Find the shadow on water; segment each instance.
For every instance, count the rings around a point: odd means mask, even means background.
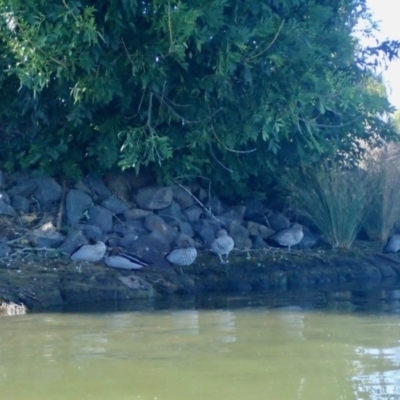
[[[242,293],[238,292],[220,294],[216,293],[168,296],[157,299],[140,299],[128,301],[113,301],[77,304],[71,304],[60,307],[47,309],[40,312],[92,313],[141,311],[146,312],[166,310],[181,310],[190,309],[205,310],[228,309],[257,309],[255,308],[300,311],[316,311],[348,313],[377,313],[400,314],[400,284],[391,283],[386,286],[364,285],[356,284],[344,286],[330,286],[315,288],[306,288],[295,290],[280,290],[265,292]]]

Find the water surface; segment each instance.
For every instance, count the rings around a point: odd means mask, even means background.
[[[238,400],[267,399],[398,399],[400,391],[400,344],[399,291],[373,291],[314,292],[305,294],[263,295],[249,297],[233,296],[178,299],[173,303],[131,303],[105,306],[96,305],[85,312],[48,312],[0,318],[0,387],[1,399],[10,400],[37,399],[43,400],[65,399],[166,400],[223,399]]]

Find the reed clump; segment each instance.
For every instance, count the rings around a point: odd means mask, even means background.
[[[334,248],[350,248],[361,229],[369,207],[370,185],[368,185],[368,174],[362,168],[346,168],[334,162],[326,162],[317,166],[301,168],[295,171],[288,171],[282,178],[281,182],[283,188],[297,208],[305,212],[308,218],[320,231],[328,243]]]
[[[368,157],[364,160],[363,165],[368,174],[368,193],[369,207],[363,226],[367,235],[370,240],[386,240],[396,228],[400,226],[400,144],[396,143],[390,143],[382,148],[373,150],[368,153]]]

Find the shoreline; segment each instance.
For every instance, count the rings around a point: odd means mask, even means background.
[[[126,300],[160,298],[172,295],[206,293],[235,293],[245,294],[310,287],[314,289],[320,287],[353,284],[370,284],[378,287],[383,284],[400,282],[400,259],[395,255],[378,254],[373,248],[359,249],[346,251],[324,250],[289,251],[277,249],[270,249],[253,251],[249,260],[245,252],[234,251],[230,257],[228,265],[220,264],[218,258],[203,251],[193,265],[184,268],[184,275],[180,274],[177,269],[153,266],[133,271],[120,270],[108,267],[103,263],[72,262],[68,259],[41,259],[37,257],[31,260],[14,262],[10,266],[0,261],[0,300],[4,307],[11,303],[22,304],[30,311],[40,310],[52,307],[114,300],[119,301]]]

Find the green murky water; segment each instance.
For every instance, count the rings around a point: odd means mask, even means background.
[[[286,298],[280,301],[275,297],[233,298],[207,298],[195,303],[188,302],[185,309],[172,308],[161,310],[151,305],[119,307],[121,311],[46,313],[0,318],[0,391],[2,400],[106,399],[121,400],[187,400],[318,399],[400,399],[400,332],[399,291],[381,292],[374,291],[369,293],[333,292],[328,295],[316,293],[306,298]],[[278,304],[286,307],[275,308]]]

